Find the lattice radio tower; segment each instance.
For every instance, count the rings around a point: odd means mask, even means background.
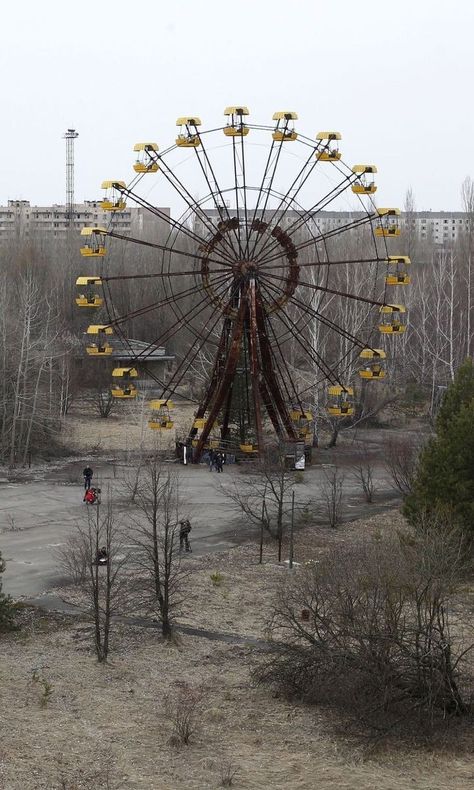
[[[66,141],[66,216],[69,227],[73,227],[74,209],[74,140],[80,135],[73,129],[67,129],[63,137]]]

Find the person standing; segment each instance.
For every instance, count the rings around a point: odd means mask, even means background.
[[[209,469],[211,473],[213,469],[215,466],[217,470],[216,461],[216,454],[213,449],[210,449],[209,454]]]
[[[186,552],[191,552],[191,548],[189,540],[189,534],[191,531],[191,526],[190,522],[188,519],[180,521],[180,530],[179,534],[180,546],[180,552],[185,548]]]
[[[216,468],[218,473],[221,473],[223,471],[223,467],[224,459],[223,455],[221,452],[217,452],[215,458],[215,462]]]
[[[86,466],[83,471],[84,483],[84,487],[87,492],[90,488],[91,486],[91,482],[93,475],[93,471],[91,467],[90,466]]]

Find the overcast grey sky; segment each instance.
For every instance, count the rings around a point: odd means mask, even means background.
[[[347,163],[375,163],[378,167],[379,205],[403,206],[406,189],[413,187],[417,209],[461,210],[460,187],[466,175],[474,176],[473,45],[474,4],[469,0],[367,0],[330,2],[317,0],[242,0],[232,3],[215,0],[167,2],[113,0],[109,2],[49,0],[19,0],[15,3],[2,3],[0,38],[2,117],[0,128],[0,204],[11,198],[30,199],[34,205],[65,202],[65,145],[61,137],[67,127],[74,126],[81,134],[76,143],[76,201],[98,197],[103,178],[132,179],[133,146],[136,141],[154,140],[163,148],[174,142],[176,117],[198,112],[205,128],[222,125],[225,105],[247,104],[254,123],[269,123],[274,110],[295,110],[299,113],[298,129],[309,137],[325,129],[341,131],[343,158]],[[153,200],[161,205],[159,186],[153,189]]]

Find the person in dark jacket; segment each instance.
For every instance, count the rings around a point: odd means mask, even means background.
[[[90,466],[86,466],[83,471],[84,483],[84,487],[87,492],[90,489],[93,472],[92,468]]]
[[[97,557],[97,564],[100,565],[107,565],[108,561],[108,555],[106,547],[103,547],[98,550]]]
[[[179,534],[180,546],[180,551],[182,551],[184,547],[187,552],[191,552],[191,548],[189,540],[189,535],[192,528],[189,520],[188,519],[180,521],[180,530]]]

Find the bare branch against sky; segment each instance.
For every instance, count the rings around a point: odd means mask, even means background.
[[[0,158],[0,203],[23,197],[35,204],[64,203],[65,185],[63,130],[73,125],[81,134],[76,143],[76,201],[98,197],[102,179],[131,177],[132,145],[139,140],[153,140],[165,148],[174,140],[176,117],[197,112],[208,129],[221,123],[224,106],[241,102],[250,107],[253,122],[267,123],[275,110],[290,109],[299,112],[298,128],[308,136],[326,128],[342,132],[346,163],[374,162],[380,170],[379,204],[402,205],[407,187],[412,186],[418,209],[461,210],[460,187],[466,175],[474,175],[473,114],[470,92],[474,67],[471,52],[474,6],[469,0],[401,0],[386,3],[375,0],[344,0],[331,4],[317,0],[243,0],[234,5],[216,0],[172,2],[114,0],[113,5],[87,0],[74,4],[57,0],[24,0],[2,4],[0,42],[2,111]],[[156,180],[149,198],[161,205],[160,182]]]

